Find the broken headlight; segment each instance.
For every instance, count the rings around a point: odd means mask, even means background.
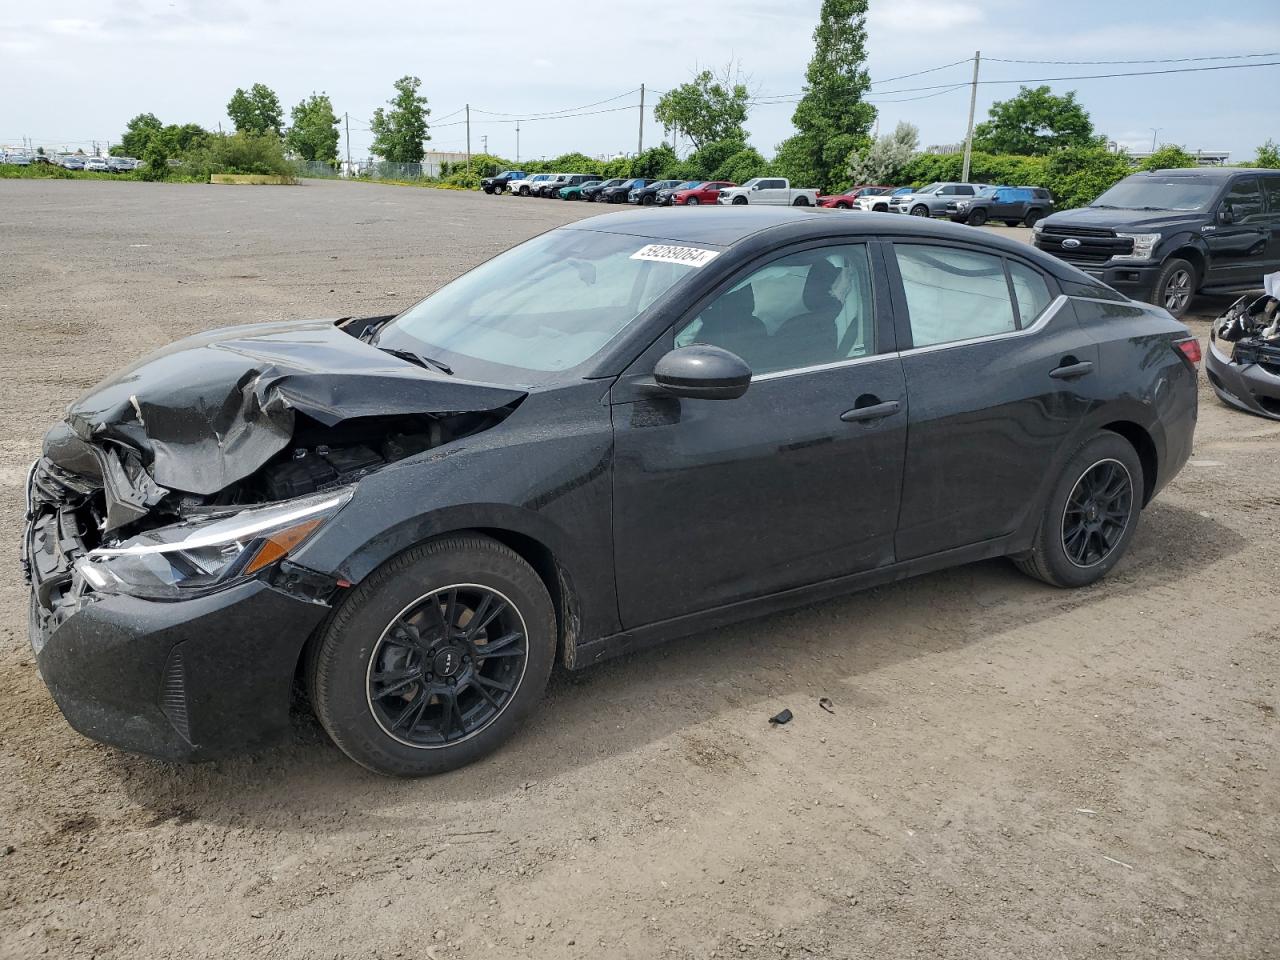
[[[75,563],[75,570],[84,585],[99,593],[117,593],[157,600],[173,600],[203,594],[252,578],[306,541],[339,511],[351,497],[351,489],[304,497],[273,505],[246,509],[235,514],[189,520],[142,533],[116,546],[94,549]]]

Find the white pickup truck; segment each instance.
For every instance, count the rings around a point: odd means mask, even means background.
[[[753,178],[740,186],[721,189],[716,203],[724,205],[768,204],[775,205],[816,206],[818,193],[817,189],[806,189],[792,188],[788,180],[783,178]]]

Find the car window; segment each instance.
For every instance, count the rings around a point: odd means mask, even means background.
[[[1280,176],[1264,176],[1261,181],[1263,190],[1266,196],[1268,208],[1270,212],[1273,216],[1280,216]]]
[[[1008,264],[1010,279],[1014,291],[1021,328],[1027,328],[1043,313],[1053,299],[1044,277],[1037,271],[1019,262],[1010,260]]]
[[[676,331],[677,347],[696,342],[712,344],[738,354],[759,374],[832,363],[875,353],[872,276],[865,244],[855,244],[817,248],[785,255],[751,272],[715,298],[695,318]]]
[[[969,196],[973,196],[975,192],[973,187],[969,186],[956,186],[952,191],[958,195]]]
[[[1261,214],[1263,209],[1261,192],[1257,178],[1249,177],[1235,180],[1223,201],[1223,209],[1231,209],[1234,222],[1244,222]]]
[[[1012,303],[1001,257],[952,248],[919,244],[895,244],[895,252],[905,291],[913,342],[916,347],[952,342],[1010,332],[1016,328]]]

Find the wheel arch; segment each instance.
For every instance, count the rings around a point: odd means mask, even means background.
[[[1162,263],[1166,262],[1171,259],[1183,259],[1190,263],[1196,270],[1196,278],[1195,289],[1197,290],[1205,283],[1207,266],[1207,259],[1203,251],[1193,244],[1185,243],[1175,249],[1164,257]]]
[[[1144,484],[1142,504],[1144,508],[1151,500],[1155,490],[1159,467],[1159,454],[1154,440],[1149,432],[1139,424],[1130,420],[1116,420],[1103,425],[1100,429],[1117,434],[1126,440],[1133,446],[1142,466]]]

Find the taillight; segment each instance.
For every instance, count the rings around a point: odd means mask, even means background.
[[[1193,369],[1198,368],[1202,358],[1201,348],[1197,338],[1192,337],[1173,342],[1173,346]]]

